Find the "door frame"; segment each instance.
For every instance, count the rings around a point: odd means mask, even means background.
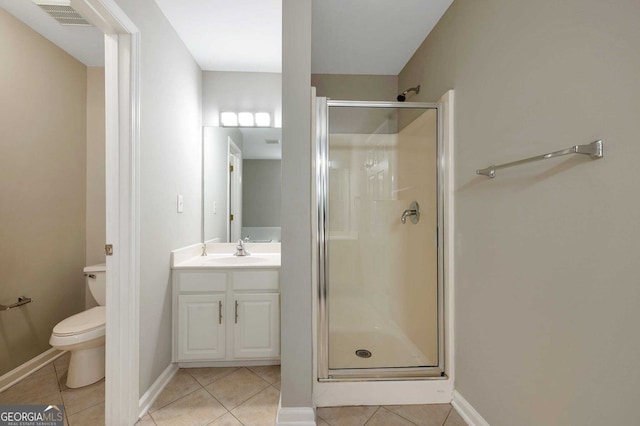
[[[419,380],[337,381],[321,382],[318,378],[321,342],[319,316],[321,294],[319,290],[318,258],[322,253],[318,249],[312,251],[313,260],[312,291],[313,301],[313,405],[319,407],[359,405],[384,405],[450,403],[456,404],[454,388],[455,378],[455,305],[455,269],[453,263],[455,248],[455,204],[454,193],[455,189],[454,134],[454,90],[450,89],[438,100],[443,108],[442,134],[443,138],[443,154],[442,162],[444,191],[444,239],[445,243],[444,264],[444,341],[446,376],[438,380]],[[316,203],[318,189],[323,182],[318,172],[312,183],[311,200],[312,205]],[[314,109],[312,116],[312,130],[314,137],[324,131]],[[312,243],[317,249],[319,242],[318,227],[312,227]],[[312,222],[318,224],[319,209],[312,209]],[[314,172],[321,166],[314,155],[312,164]],[[318,148],[316,136],[312,141],[314,151]],[[321,107],[315,101],[311,104],[317,109]]]
[[[105,385],[105,424],[133,425],[139,418],[139,358],[140,216],[139,164],[140,156],[140,30],[114,0],[71,0],[71,6],[105,34],[105,94],[106,208],[106,242],[112,246],[112,255],[106,256],[107,272],[106,372]]]
[[[318,281],[319,291],[318,324],[318,380],[326,382],[345,380],[385,379],[390,380],[425,379],[440,379],[448,373],[445,357],[444,294],[444,258],[445,254],[444,227],[444,184],[443,103],[356,101],[329,100],[325,98],[317,97],[317,140],[316,152],[318,157],[316,161],[318,221],[317,225],[318,239]],[[329,262],[327,250],[328,244],[328,234],[329,190],[328,186],[329,160],[329,134],[328,123],[329,111],[331,107],[340,108],[387,108],[436,110],[436,119],[437,209],[437,318],[438,366],[393,368],[389,367],[346,369],[332,370],[329,365],[329,355],[328,351],[329,341],[329,297],[328,292]]]
[[[227,194],[227,208],[228,212],[227,217],[228,230],[227,234],[228,242],[233,242],[241,238],[242,208],[242,152],[238,147],[230,136],[228,138],[228,162],[230,167],[233,166],[233,172],[229,171],[228,177]],[[232,212],[234,216],[233,223],[230,219]]]

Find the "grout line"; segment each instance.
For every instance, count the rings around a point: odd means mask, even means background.
[[[240,367],[237,371],[244,369],[253,374],[265,383],[266,386],[263,387],[256,392],[252,394],[247,398],[243,400],[231,409],[227,409],[222,402],[218,401],[222,406],[230,412],[246,402],[258,394],[266,389],[272,385],[255,373],[246,367]],[[213,394],[205,387],[205,390],[213,397],[217,400]],[[216,382],[211,382],[214,383]],[[209,386],[211,385],[206,385]]]
[[[321,416],[317,414],[317,410],[316,412],[316,418],[320,418],[321,419],[330,426],[334,426],[331,423]]]
[[[378,407],[366,421],[363,426],[366,426],[371,420],[379,410],[384,408],[382,406],[378,406]]]
[[[194,370],[190,368],[179,368],[179,370],[183,370],[193,378],[199,384],[204,387],[208,386],[213,383],[230,375],[241,369],[243,367],[209,367],[212,368],[229,368],[230,371],[223,375],[218,377],[212,381],[208,383],[204,384],[200,383],[196,377],[188,370]],[[204,368],[208,368],[206,367],[201,367]]]
[[[65,406],[65,412],[66,410],[66,406],[64,396],[64,392],[67,391],[70,393],[74,391],[76,391],[79,393],[84,393],[86,387],[93,386],[101,382],[97,382],[90,385],[85,386],[81,388],[68,388],[64,391],[60,391],[61,397],[63,402],[63,406]],[[106,403],[105,399],[105,395],[104,394],[100,401],[84,408],[70,415],[74,415],[81,412],[86,410],[86,409],[94,407],[102,403]],[[104,378],[100,380],[102,381],[106,380]]]
[[[178,398],[164,405],[153,410],[153,413],[157,412],[171,404],[180,400],[187,396],[188,396],[200,390],[201,389],[196,389],[192,391],[182,395]],[[150,410],[148,413],[151,414]],[[203,387],[200,388],[203,389]]]
[[[409,421],[412,424],[417,425],[414,421],[406,417],[399,413],[393,411],[385,407],[390,407],[388,406],[382,406],[386,409],[393,414],[394,414],[400,417],[405,420]]]
[[[450,408],[442,424],[442,426],[444,426],[446,423],[450,415],[452,410],[453,410],[453,405],[452,407],[450,403],[449,406],[450,404]]]
[[[280,367],[280,365],[274,365],[272,366],[249,366],[245,368],[247,368],[264,380],[268,382],[268,383],[272,385],[275,383],[272,383],[256,371],[252,369],[258,367]],[[281,380],[281,374],[280,376],[280,382]]]
[[[228,411],[225,413],[220,415],[212,420],[212,421],[208,423],[207,422],[205,426],[208,426],[212,424],[223,417],[227,415],[225,414],[230,414],[230,412]]]
[[[217,399],[206,387],[203,387],[203,388],[214,400],[220,404],[220,406],[228,412],[226,413],[230,413],[231,411],[226,408],[222,403],[222,402]]]
[[[209,390],[205,388],[205,390],[229,412],[237,408],[246,402],[250,399],[267,389],[267,388],[271,386],[271,385],[266,382],[265,381],[266,386],[265,386],[249,396],[230,409],[229,409],[212,394]]]
[[[102,404],[105,405],[105,401],[103,401],[101,402],[85,408],[81,410],[70,415],[67,415],[67,420],[69,421],[70,417],[77,415],[89,409],[93,408],[98,405]],[[70,426],[71,426],[71,423],[69,422]],[[105,408],[106,410],[106,407]]]
[[[64,374],[60,369],[60,372],[56,366],[56,361],[60,359],[61,358],[66,357],[66,354],[64,354],[52,362],[56,376],[58,387],[61,392],[69,388],[66,386],[66,382],[63,384],[61,381],[61,379]],[[68,371],[68,363],[69,365],[68,361],[66,364],[67,369],[67,373]],[[64,385],[65,389],[61,389]]]
[[[234,417],[241,425],[245,426],[245,424],[232,413],[229,410],[229,414],[233,415],[231,416]]]

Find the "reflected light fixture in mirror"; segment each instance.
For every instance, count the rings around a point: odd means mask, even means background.
[[[220,119],[221,119],[222,126],[229,127],[237,127],[238,125],[238,118],[236,113],[232,112],[222,112],[221,115]]]
[[[271,123],[270,116],[270,114],[265,112],[259,112],[255,114],[255,122],[256,126],[261,127],[270,127]]]
[[[240,126],[243,127],[253,127],[254,125],[254,116],[252,113],[244,112],[240,112],[238,115],[238,121]]]
[[[222,112],[220,115],[220,122],[223,127],[271,127],[271,114],[267,112],[259,112],[255,113],[247,112],[242,112],[238,113],[232,112]]]

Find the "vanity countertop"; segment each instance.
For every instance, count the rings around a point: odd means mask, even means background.
[[[245,248],[251,254],[248,256],[234,256],[236,249],[236,243],[207,243],[207,256],[202,256],[202,244],[198,244],[171,252],[171,269],[280,269],[280,243],[246,243]]]

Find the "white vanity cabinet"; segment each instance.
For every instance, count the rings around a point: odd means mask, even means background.
[[[248,365],[252,362],[278,361],[280,354],[280,312],[279,269],[173,269],[174,310],[173,314],[174,322],[173,354],[174,362],[208,364],[213,366]]]
[[[178,330],[177,355],[179,360],[224,359],[226,355],[225,348],[225,332],[223,322],[222,310],[226,305],[224,292],[220,294],[212,293],[210,294],[186,294],[178,296]]]
[[[247,294],[234,294],[236,315],[234,333],[234,358],[263,358],[278,357],[280,353],[279,318],[279,294]]]

